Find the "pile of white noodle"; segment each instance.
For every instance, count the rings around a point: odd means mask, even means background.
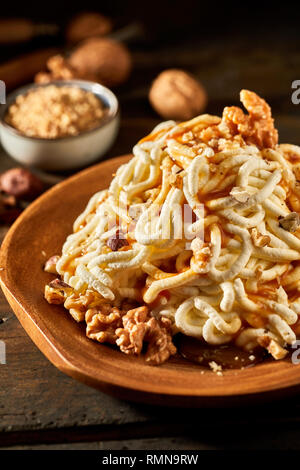
[[[298,295],[300,283],[300,233],[297,227],[292,231],[282,227],[281,220],[298,210],[297,182],[290,154],[300,159],[300,148],[290,145],[279,145],[274,149],[260,149],[254,145],[241,144],[237,141],[223,139],[221,151],[196,138],[201,130],[220,123],[220,118],[203,114],[189,122],[178,125],[171,121],[160,124],[149,136],[138,143],[133,150],[134,158],[119,168],[109,188],[94,195],[83,212],[74,223],[74,233],[67,237],[57,269],[63,280],[78,292],[83,292],[88,288],[96,292],[110,303],[117,306],[125,299],[133,299],[148,306],[153,316],[166,316],[174,320],[174,333],[180,331],[186,335],[200,338],[213,345],[219,345],[233,341],[239,346],[251,351],[256,345],[259,338],[266,335],[281,348],[294,343],[297,338],[293,328],[297,321],[300,310]],[[107,241],[117,233],[120,229],[130,243],[125,249],[114,251],[107,248]],[[183,217],[186,207],[193,213],[192,217]]]

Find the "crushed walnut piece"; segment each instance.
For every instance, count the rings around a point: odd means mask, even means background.
[[[122,352],[129,354],[140,354],[145,343],[148,343],[147,351],[145,356],[146,362],[155,365],[160,364],[176,353],[176,348],[172,342],[171,329],[171,320],[164,318],[158,319],[150,317],[147,306],[143,306],[138,308],[130,310],[122,317],[123,328],[116,329],[116,334],[118,338],[116,342]]]
[[[116,330],[122,325],[122,321],[121,321],[123,313],[121,310],[116,307],[112,307],[109,303],[103,303],[103,304],[93,308],[87,310],[85,317],[85,320],[87,324],[86,332],[86,336],[101,343],[108,342],[106,343],[115,344],[117,339]]]
[[[46,285],[44,295],[46,300],[51,304],[63,304],[67,296],[71,295],[71,294],[73,290],[70,286],[61,280],[59,279],[55,279],[48,284],[50,285]]]
[[[55,80],[71,80],[75,78],[81,78],[76,76],[75,70],[70,65],[64,58],[64,57],[60,55],[56,55],[49,58],[47,62],[47,66],[50,72],[39,72],[35,77],[35,83],[45,84]]]
[[[193,252],[193,259],[198,268],[199,272],[206,272],[209,260],[210,259],[212,254],[211,243],[204,242],[199,238],[198,237],[193,240],[191,244],[191,248]]]
[[[67,297],[64,303],[64,307],[69,310],[72,317],[78,322],[85,321],[85,314],[88,308],[94,306],[93,303],[95,303],[95,294],[92,290],[88,290],[83,294],[78,294],[74,292],[71,296]]]
[[[188,143],[192,141],[193,141],[194,137],[193,133],[192,131],[188,131],[186,132],[182,135],[182,139],[181,137],[183,143]]]
[[[157,321],[153,316],[148,322],[148,334],[146,339],[148,340],[148,348],[146,354],[146,362],[155,365],[161,364],[169,359],[169,357],[175,354],[177,350],[172,341],[171,328],[172,323],[170,319],[162,317]]]
[[[57,304],[55,305],[63,304],[65,300],[65,296],[63,291],[54,289],[46,285],[45,288],[44,292],[44,296],[48,303],[51,304]]]
[[[268,245],[269,244],[271,240],[270,236],[261,234],[256,228],[252,228],[251,231],[251,238],[253,242],[254,246],[259,247],[263,247]]]
[[[119,328],[116,332],[118,338],[116,342],[119,347],[121,351],[127,354],[140,354],[142,350],[144,338],[146,334],[147,330],[146,322],[148,318],[148,309],[146,306],[142,306],[135,309],[129,310],[123,319],[123,328]]]
[[[246,203],[248,200],[250,196],[250,195],[244,188],[240,187],[233,187],[230,192],[229,194],[237,201],[241,203]]]
[[[209,366],[212,371],[213,372],[217,375],[221,376],[223,375],[222,370],[222,365],[218,364],[214,361],[210,361],[209,364]]]
[[[226,107],[223,112],[222,122],[229,127],[230,131],[233,135],[239,133],[248,144],[254,144],[260,148],[275,148],[278,142],[278,131],[275,129],[270,107],[265,100],[259,97],[256,93],[246,90],[242,90],[240,94],[241,101],[245,107],[249,114],[245,114],[241,108],[233,106],[231,107]]]
[[[271,339],[268,335],[263,335],[265,336],[259,337],[257,341],[259,345],[263,347],[272,355],[274,359],[279,360],[284,358],[288,353],[288,351],[278,344],[275,340]]]
[[[56,265],[60,257],[57,255],[53,255],[55,256],[51,256],[46,262],[44,266],[44,271],[45,271],[52,274],[58,274],[56,269]]]
[[[49,283],[49,286],[52,288],[64,290],[68,289],[72,289],[69,285],[60,279],[58,278],[55,279]]]
[[[298,228],[300,225],[300,217],[298,213],[296,212],[291,212],[291,213],[284,217],[280,217],[279,219],[279,223],[280,227],[287,231],[291,232],[295,232]]]

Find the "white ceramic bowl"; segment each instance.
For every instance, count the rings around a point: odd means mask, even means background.
[[[68,170],[89,165],[91,163],[99,159],[112,145],[117,135],[119,127],[119,111],[118,100],[111,90],[99,84],[92,82],[80,80],[71,80],[69,81],[56,81],[51,83],[57,86],[75,86],[87,91],[94,93],[104,104],[108,111],[106,116],[101,122],[99,126],[94,129],[83,132],[75,136],[71,136],[54,139],[45,139],[25,136],[13,127],[6,123],[4,119],[7,112],[8,107],[15,101],[17,96],[25,93],[29,90],[39,87],[47,86],[49,84],[31,84],[15,91],[8,96],[6,104],[0,106],[0,134],[2,146],[8,154],[23,165],[35,167],[46,170]]]

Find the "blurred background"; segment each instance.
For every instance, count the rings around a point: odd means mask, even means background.
[[[161,120],[148,102],[148,92],[152,81],[163,69],[177,67],[192,73],[200,80],[207,92],[208,97],[207,112],[220,114],[224,105],[237,103],[240,88],[249,88],[260,94],[270,102],[282,128],[284,138],[300,143],[295,127],[300,108],[291,103],[291,82],[300,77],[299,7],[294,3],[284,2],[278,5],[268,2],[226,2],[220,3],[191,0],[186,1],[170,0],[145,2],[116,0],[102,1],[86,0],[82,5],[54,0],[48,5],[43,2],[20,2],[17,6],[12,2],[2,2],[1,7],[1,19],[17,18],[30,20],[36,28],[35,32],[27,32],[27,38],[22,40],[22,34],[26,36],[26,32],[11,27],[11,41],[0,40],[0,80],[7,71],[3,66],[8,61],[21,55],[48,48],[54,48],[66,54],[74,45],[67,36],[68,25],[76,15],[86,11],[99,12],[111,20],[111,36],[124,41],[132,54],[133,68],[129,79],[115,90],[121,104],[123,117],[129,121],[121,124],[132,132],[128,144],[133,144],[154,121]],[[20,85],[23,77],[25,82],[29,80],[28,74],[34,71],[34,66],[28,58],[26,67],[21,61],[19,67],[15,65],[12,72],[20,78],[10,77],[7,88],[13,88]],[[112,153],[130,151],[130,146],[125,148],[120,141]],[[20,39],[14,38],[13,29],[17,37],[19,32]],[[131,122],[130,119],[138,119],[139,123]],[[41,64],[36,60],[37,70]]]
[[[161,121],[170,118],[185,120],[203,112],[220,115],[225,105],[239,105],[239,91],[243,88],[253,90],[267,100],[271,106],[280,135],[280,141],[300,144],[300,106],[292,103],[292,82],[300,78],[300,59],[299,8],[295,3],[245,2],[216,2],[165,0],[148,2],[115,0],[105,1],[86,0],[83,5],[53,0],[49,3],[25,1],[21,3],[7,2],[1,3],[0,30],[0,79],[6,83],[8,93],[25,84],[35,81],[44,82],[67,77],[93,79],[111,88],[119,100],[121,108],[121,125],[119,135],[111,149],[105,154],[104,159],[131,152],[135,143]],[[155,92],[149,95],[153,82],[163,71],[176,68],[191,74],[198,84],[190,83],[188,92],[192,98],[186,99],[182,90],[180,99],[185,105],[179,105],[179,98],[176,94],[176,87],[169,89],[170,83],[156,82]],[[0,148],[0,174],[17,164]],[[49,185],[78,170],[73,171],[44,177]],[[167,94],[172,102],[174,116],[164,108]],[[111,40],[117,41],[121,48],[108,47]],[[51,57],[59,55],[63,63],[51,62]],[[93,42],[86,49],[85,44],[95,37],[101,44]]]

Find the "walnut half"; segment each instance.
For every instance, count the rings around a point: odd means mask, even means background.
[[[107,342],[111,344],[115,344],[117,338],[116,333],[116,329],[122,325],[121,319],[123,314],[118,308],[114,307],[107,303],[103,303],[103,304],[94,308],[89,309],[86,313],[85,318],[87,325],[86,332],[86,336],[101,343]]]
[[[176,348],[172,342],[172,337],[170,332],[171,326],[170,320],[163,318],[158,320],[150,316],[146,305],[138,308],[130,310],[122,317],[123,327],[116,330],[116,334],[118,338],[116,342],[122,352],[129,354],[141,354],[144,343],[148,343],[145,358],[148,363],[155,365],[163,363],[172,355],[176,354]]]

